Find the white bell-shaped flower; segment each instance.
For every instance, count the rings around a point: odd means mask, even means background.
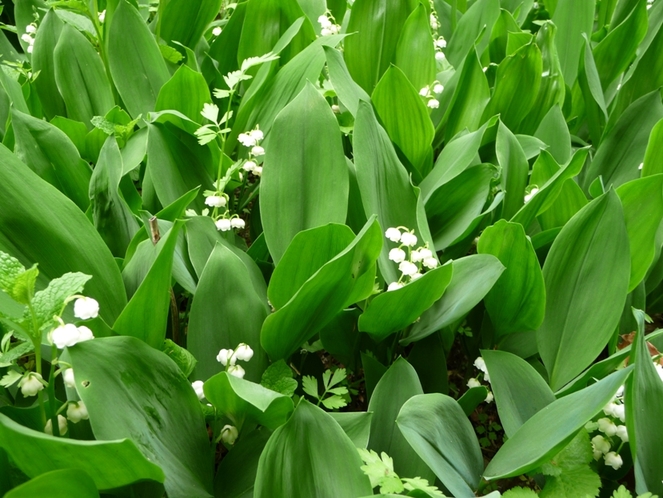
[[[78,329],[79,335],[78,339],[75,343],[83,342],[94,339],[94,336],[92,332],[88,327],[84,326],[79,326]]]
[[[98,316],[99,310],[99,303],[95,299],[88,297],[79,297],[74,303],[74,313],[75,317],[85,320],[95,318]]]
[[[246,161],[242,167],[245,171],[249,172],[253,172],[257,166],[257,165],[254,161],[248,160],[250,161]]]
[[[259,129],[254,129],[249,132],[249,135],[257,142],[258,142],[264,139],[264,132]]]
[[[394,248],[390,250],[389,254],[389,258],[390,260],[396,262],[394,263],[399,263],[403,262],[406,258],[406,254],[405,251],[399,248]]]
[[[254,354],[254,352],[250,346],[244,343],[240,343],[237,347],[235,351],[235,358],[238,360],[247,362],[250,361]]]
[[[608,418],[602,418],[597,421],[598,425],[598,429],[605,434],[610,437],[616,435],[617,431],[617,425]]]
[[[238,137],[238,141],[244,146],[247,147],[252,147],[256,145],[256,140],[248,133],[240,133]]]
[[[67,424],[67,420],[63,415],[58,415],[57,418],[59,431],[60,435],[66,434],[68,428]],[[44,430],[45,434],[53,435],[52,421],[50,418],[46,423]]]
[[[34,396],[40,391],[44,389],[44,385],[42,382],[42,377],[39,373],[33,372],[29,372],[21,378],[18,385],[24,397],[29,397]]]
[[[228,445],[233,445],[236,440],[238,436],[238,431],[236,427],[231,425],[225,425],[221,431],[221,438],[224,443]]]
[[[50,337],[53,344],[55,344],[58,349],[61,349],[75,345],[79,341],[80,334],[77,327],[73,324],[65,324],[59,326],[51,332]]]
[[[616,434],[622,441],[623,442],[628,442],[629,440],[627,428],[625,425],[618,425]]]
[[[385,234],[386,238],[393,242],[400,242],[401,238],[401,232],[397,228],[391,227],[386,230]]]
[[[402,283],[398,282],[393,282],[388,285],[387,291],[394,291],[400,289],[404,286]]]
[[[221,35],[222,31],[222,28],[218,26],[216,27],[214,27],[212,31],[213,36],[217,37]]]
[[[606,466],[611,466],[615,471],[622,467],[623,463],[622,457],[618,454],[614,452],[608,452],[604,457],[605,462]]]
[[[440,103],[439,102],[437,99],[429,99],[427,103],[427,107],[432,108],[430,109],[435,109],[439,108]]]
[[[226,197],[222,196],[216,195],[212,195],[205,198],[205,204],[211,207],[218,207],[216,208],[225,207],[227,203]]]
[[[409,276],[413,275],[418,272],[418,268],[417,265],[409,261],[402,261],[399,265],[399,271],[401,271],[404,275]]]
[[[261,156],[265,154],[265,151],[263,147],[258,145],[257,145],[253,147],[252,146],[251,153],[252,155],[256,157],[257,157]]]
[[[83,420],[89,419],[89,415],[86,407],[83,401],[80,401],[75,403],[70,403],[67,408],[67,419],[73,423],[77,423]]]
[[[217,361],[225,366],[234,365],[236,360],[234,356],[234,351],[231,349],[224,349],[226,348],[220,350],[216,357]]]
[[[193,389],[197,395],[198,399],[202,401],[205,397],[205,395],[203,389],[204,382],[200,380],[196,380],[198,381],[195,381],[191,384]]]
[[[231,230],[232,226],[231,224],[231,220],[223,218],[221,218],[215,222],[215,225],[218,231],[227,231]]]
[[[245,370],[239,365],[231,365],[227,367],[226,371],[228,374],[238,378],[243,378],[245,374]]]
[[[413,247],[417,242],[418,240],[416,235],[412,233],[408,232],[404,232],[406,233],[403,233],[400,240],[402,244],[409,247]]]
[[[423,260],[423,265],[430,269],[433,269],[437,267],[439,263],[435,257],[428,257]]]
[[[594,458],[595,460],[599,460],[602,456],[610,451],[611,445],[609,441],[600,435],[596,435],[591,440]]]
[[[245,228],[245,222],[243,219],[239,218],[233,218],[230,220],[231,226],[232,228],[237,229],[241,229]]]
[[[470,378],[467,383],[467,387],[471,389],[471,388],[480,387],[481,385],[481,383],[475,378]]]
[[[64,383],[66,387],[73,389],[75,389],[75,381],[74,372],[72,368],[68,368],[62,372],[62,378]]]

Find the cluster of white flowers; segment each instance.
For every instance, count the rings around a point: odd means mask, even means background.
[[[533,186],[526,194],[524,197],[524,202],[527,203],[539,192],[539,190],[537,186]]]
[[[436,62],[442,62],[446,60],[446,56],[445,55],[444,50],[447,46],[447,42],[443,36],[441,36],[434,40],[435,56]]]
[[[440,94],[444,91],[444,86],[440,83],[436,81],[432,84],[424,87],[419,91],[419,95],[427,100],[426,104],[429,108],[433,109],[437,109],[439,106],[439,100],[435,97]]]
[[[37,28],[36,23],[31,23],[26,26],[25,30],[26,32],[20,37],[24,42],[28,44],[27,52],[31,54],[33,50]]]
[[[252,174],[258,177],[262,175],[263,170],[262,166],[258,164],[262,159],[265,153],[264,149],[259,143],[265,138],[263,133],[257,126],[255,129],[245,133],[241,133],[238,137],[238,141],[245,147],[249,148],[249,157],[242,167],[243,170]]]
[[[490,382],[488,371],[484,359],[481,357],[477,357],[474,362],[474,367],[482,372],[483,378],[486,382]],[[468,380],[467,384],[466,384],[468,388],[481,387],[482,385],[478,378],[473,377]],[[494,396],[492,392],[488,389],[488,393],[484,401],[487,403],[493,402]]]
[[[386,230],[385,234],[386,238],[395,243],[401,243],[398,247],[391,249],[389,253],[389,259],[399,265],[399,270],[402,274],[400,279],[396,282],[389,283],[388,291],[398,290],[408,283],[419,278],[423,275],[424,268],[433,269],[437,267],[439,263],[433,252],[424,245],[414,250],[413,247],[417,244],[418,239],[413,230],[403,227],[391,227]]]
[[[250,361],[254,353],[251,347],[244,343],[240,343],[235,350],[229,349],[221,349],[215,359],[226,368],[226,372],[229,374],[239,378],[243,378],[245,374],[245,370],[241,366],[236,364],[237,361],[242,361],[246,362]]]
[[[432,7],[431,12],[429,18],[430,27],[433,32],[437,31],[441,26],[436,11]]]
[[[73,324],[66,324],[60,320],[60,325],[48,334],[49,341],[59,349],[73,346],[78,343],[94,339],[92,331],[87,326],[77,326]],[[97,317],[99,312],[99,304],[95,299],[83,296],[71,296],[76,299],[74,306],[74,313],[75,317],[84,320],[92,319]]]
[[[623,385],[618,391],[613,400],[603,408],[603,412],[606,416],[598,419],[597,421],[588,423],[585,427],[590,433],[597,432],[602,433],[594,435],[591,439],[594,459],[598,461],[603,458],[605,465],[611,467],[616,470],[622,467],[623,461],[620,452],[624,443],[629,441],[628,431],[625,425],[625,407],[622,401],[623,393]]]
[[[321,36],[328,36],[337,34],[340,32],[341,26],[335,23],[335,21],[333,17],[328,10],[326,13],[318,17],[318,22],[321,27]]]

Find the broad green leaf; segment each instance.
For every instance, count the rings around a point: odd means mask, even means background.
[[[554,105],[542,119],[534,135],[537,138],[541,140],[548,145],[548,151],[558,164],[565,164],[572,158],[571,137],[560,105]]]
[[[465,59],[459,74],[459,79],[448,107],[442,120],[446,125],[444,136],[447,144],[466,128],[472,132],[479,128],[484,110],[490,99],[490,87],[475,50],[471,50]],[[438,162],[441,160],[438,155]]]
[[[155,123],[148,125],[147,170],[153,183],[156,195],[163,206],[170,204],[192,189],[200,186],[206,190],[213,190],[213,176],[216,172],[211,170],[212,154],[208,148],[199,146],[195,137],[170,124]],[[199,196],[191,205],[199,212],[205,207],[203,197]]]
[[[539,352],[549,374],[551,388],[556,391],[580,373],[595,359],[608,342],[619,319],[626,298],[630,272],[629,246],[622,205],[614,191],[610,191],[583,208],[564,226],[554,242],[543,267],[543,275],[546,286],[546,309],[544,321],[536,333]]]
[[[67,498],[73,496],[80,498],[98,498],[99,496],[95,483],[85,471],[70,469],[63,469],[45,473],[13,489],[3,496],[6,498],[32,498],[38,496],[47,496],[50,498]]]
[[[453,179],[436,190],[427,201],[425,207],[428,220],[436,251],[444,250],[466,232],[476,218],[481,214],[489,194],[491,181],[495,174],[495,169],[492,165],[482,164],[469,168]]]
[[[473,164],[477,164],[481,161],[474,162],[477,157],[486,130],[497,122],[496,118],[491,120],[475,132],[460,135],[456,137],[443,148],[435,163],[433,170],[429,173],[420,185],[423,202],[427,203],[431,196],[438,188],[456,177]]]
[[[485,297],[485,304],[496,332],[496,342],[505,335],[516,332],[536,331],[544,319],[546,299],[545,286],[539,262],[531,242],[520,224],[500,220],[499,222],[485,230],[480,237],[477,247],[478,254],[491,254],[497,257],[506,269]]]
[[[644,177],[660,173],[663,173],[663,149],[657,145],[663,141],[663,119],[661,119],[653,128],[650,134],[648,143],[644,159],[642,171],[642,177]]]
[[[410,445],[397,425],[396,420],[400,410],[405,403],[414,396],[421,395],[423,391],[415,370],[404,358],[398,358],[383,375],[377,384],[369,402],[368,412],[373,412],[368,448],[378,453],[385,452],[394,459],[394,470],[400,477],[422,477],[432,481],[433,473]]]
[[[578,431],[598,413],[613,397],[617,390],[632,372],[632,366],[612,374],[604,379],[582,390],[552,402],[543,408],[526,421],[502,446],[485,470],[484,479],[493,480],[516,476],[532,471],[550,459],[571,441]]]
[[[378,123],[370,104],[360,102],[354,134],[354,152],[358,183],[366,216],[376,215],[383,230],[393,227],[406,227],[413,230],[422,244],[428,242],[432,248],[428,226],[418,216],[420,201],[417,190],[410,183],[406,170],[399,160],[386,132]],[[399,277],[396,267],[388,257],[390,248],[388,244],[384,244],[378,263],[380,272],[385,280],[389,282],[397,281]]]
[[[512,437],[521,426],[534,415],[549,404],[555,401],[555,396],[539,373],[531,365],[521,358],[508,352],[495,350],[482,350],[481,355],[485,361],[490,375],[490,382],[494,395],[501,423],[508,437]]]
[[[260,380],[263,371],[267,366],[267,357],[260,345],[260,330],[269,310],[265,297],[258,294],[252,284],[249,275],[249,271],[238,256],[221,244],[217,244],[208,259],[199,281],[190,309],[187,337],[187,348],[198,361],[195,371],[195,377],[204,380],[223,370],[222,365],[216,361],[216,356],[222,348],[233,349],[240,343],[248,344],[254,350],[254,356],[250,362],[242,367],[246,369],[246,379],[256,382]]]
[[[493,26],[499,17],[500,11],[500,4],[499,0],[478,0],[461,17],[445,52],[447,58],[454,67],[458,68],[471,50],[476,46],[477,53],[481,54],[488,45]]]
[[[425,394],[411,397],[402,407],[396,420],[398,427],[412,447],[434,472],[443,485],[455,496],[472,496],[478,487],[483,469],[483,459],[478,441],[471,423],[456,400],[443,394]]]
[[[164,5],[162,17],[158,21],[160,29],[159,36],[168,43],[177,42],[191,48],[195,48],[208,25],[216,18],[222,5],[222,0],[171,0]]]
[[[54,126],[42,120],[33,117],[14,109],[12,113],[12,123],[16,140],[16,155],[42,178],[52,184],[78,205],[81,210],[86,210],[89,205],[88,186],[91,175],[91,170],[88,164],[82,161],[75,146],[64,133]]]
[[[76,271],[75,273],[67,273],[50,281],[46,288],[35,293],[34,298],[31,304],[35,317],[35,325],[40,328],[42,325],[53,321],[54,314],[59,316],[64,307],[66,299],[73,295],[82,293],[84,287],[91,277]],[[26,312],[26,318],[31,315]]]
[[[518,14],[517,18],[518,24],[522,25],[525,21],[534,3],[534,0],[501,0],[501,7],[508,10],[510,12],[515,15]]]
[[[650,133],[656,124],[663,116],[663,106],[660,92],[657,90],[637,100],[624,112],[611,127],[610,121],[592,162],[587,170],[582,186],[586,192],[593,180],[602,175],[603,185],[607,188],[611,185],[617,187],[640,176],[639,165],[643,163],[644,158]]]
[[[205,396],[216,408],[220,413],[230,418],[234,425],[240,428],[246,423],[256,423],[273,430],[284,424],[288,419],[294,408],[291,398],[266,388],[258,384],[232,376],[225,372],[220,372],[209,379],[204,385]]]
[[[368,332],[375,340],[381,340],[394,333],[405,328],[412,323],[436,301],[440,298],[451,281],[453,269],[452,264],[448,264],[426,272],[423,276],[399,289],[394,291],[388,291],[377,296],[372,300],[359,319],[359,331]]]
[[[469,256],[453,261],[453,274],[452,279],[443,296],[426,311],[418,322],[414,324],[408,336],[404,337],[400,342],[404,345],[417,341],[461,319],[484,298],[499,278],[505,268],[495,256],[484,254]]]
[[[349,110],[352,115],[356,117],[360,100],[370,101],[369,95],[351,78],[342,54],[338,50],[331,47],[325,46],[324,49],[326,55],[330,81],[341,103]]]
[[[4,90],[8,99],[16,110],[25,113],[29,113],[30,111],[27,104],[20,85],[9,67],[3,64],[0,73],[0,85]]]
[[[583,96],[587,125],[591,139],[596,144],[600,143],[603,132],[608,115],[606,102],[597,67],[592,53],[590,41],[586,37],[585,41],[584,52],[581,56],[578,77],[578,83]],[[579,86],[575,86],[576,92]]]
[[[88,219],[74,203],[49,184],[43,181],[5,147],[0,145],[0,162],[3,166],[0,170],[0,250],[9,251],[24,264],[29,266],[38,262],[40,273],[39,286],[45,286],[47,282],[68,272],[78,271],[93,277],[86,287],[86,294],[101,302],[100,316],[108,323],[112,323],[126,304],[126,296],[119,269],[109,250]]]
[[[551,20],[558,29],[555,41],[562,71],[567,86],[572,87],[577,78],[578,64],[584,43],[583,34],[589,37],[592,33],[595,9],[595,0],[558,0]]]
[[[351,244],[355,236],[347,226],[336,224],[329,224],[323,226],[302,231],[295,236],[271,276],[268,291],[269,300],[274,309],[279,309],[286,305],[296,294],[304,283],[310,278],[323,266]]]
[[[656,233],[663,217],[663,175],[659,174],[631,181],[619,187],[616,191],[623,205],[626,228],[630,244],[631,270],[629,285],[629,292],[633,290],[644,278],[655,257]]]
[[[91,129],[91,120],[94,116],[104,116],[114,105],[112,90],[101,58],[92,45],[81,32],[69,25],[65,25],[54,52],[54,73],[58,88],[66,105],[68,118],[83,122]]]
[[[201,112],[205,103],[211,102],[211,96],[206,82],[203,76],[186,65],[181,65],[175,73],[161,88],[158,95],[155,106],[155,111],[170,110],[175,110],[180,112],[194,122],[202,122]]]
[[[392,141],[404,155],[409,164],[409,170],[417,184],[427,175],[432,166],[432,151],[431,146],[435,132],[425,104],[404,73],[397,66],[392,66],[384,74],[378,83],[372,95],[372,101],[380,120]]]
[[[49,120],[56,116],[66,116],[66,109],[64,101],[58,90],[55,77],[54,51],[64,24],[51,8],[44,17],[35,36],[34,46],[31,60],[33,72],[39,72],[39,76],[34,83],[34,87],[39,97],[45,115]]]
[[[93,432],[97,439],[131,438],[144,455],[163,469],[166,493],[172,497],[209,496],[212,485],[212,463],[209,457],[209,441],[199,400],[178,366],[163,353],[132,337],[109,337],[81,343],[68,349],[75,374],[77,392],[87,407]]]
[[[622,23],[612,29],[607,35],[594,49],[594,56],[600,77],[602,87],[606,88],[623,72],[628,68],[632,61],[640,44],[646,35],[648,26],[647,5],[643,2],[638,1],[629,15]]]
[[[502,207],[502,217],[508,219],[512,217],[524,204],[524,200],[525,188],[527,185],[529,170],[529,165],[524,152],[518,141],[511,131],[500,121],[497,134],[495,148],[496,154],[501,170],[501,187],[505,192],[505,196]]]
[[[230,452],[220,462],[214,482],[215,497],[223,498],[253,498],[253,492],[260,456],[272,433],[266,428],[262,428],[241,436],[236,442]]]
[[[314,496],[321,498],[355,498],[371,494],[372,490],[369,480],[360,469],[362,462],[352,442],[330,415],[305,400],[301,400],[291,418],[273,433],[263,451],[259,461],[254,494],[255,498],[272,498],[276,489],[284,496],[295,498],[307,498]]]
[[[494,115],[499,113],[501,121],[509,128],[515,131],[519,129],[521,123],[535,104],[541,84],[543,68],[541,49],[532,41],[504,59],[497,68],[494,90],[490,101],[484,111],[482,121]]]
[[[112,17],[108,35],[108,61],[113,81],[128,111],[134,119],[141,115],[145,117],[146,113],[154,110],[157,97],[162,86],[169,79],[169,73],[156,41],[140,14],[128,0],[119,0],[119,4]]]
[[[335,315],[346,307],[355,302],[353,292],[362,281],[361,277],[373,268],[382,246],[382,233],[375,217],[371,217],[364,228],[344,250],[323,266],[310,278],[302,286],[292,299],[284,306],[268,317],[263,324],[261,335],[261,344],[273,360],[286,358],[295,351],[330,321]]]
[[[521,124],[521,129],[527,133],[533,133],[548,114],[551,108],[557,105],[561,108],[564,104],[566,89],[556,45],[557,27],[550,22],[546,22],[537,33],[536,42],[541,50],[542,62],[542,70],[541,85],[535,102],[530,112]],[[566,163],[568,156],[559,160]]]
[[[663,384],[660,379],[660,375],[654,366],[647,346],[645,334],[645,316],[644,311],[633,309],[633,313],[636,319],[638,327],[631,359],[635,364],[634,373],[627,383],[625,400],[626,408],[626,418],[631,450],[635,463],[639,470],[636,474],[636,486],[640,489],[658,494],[663,493],[663,484],[660,477],[660,464],[663,448],[663,431],[657,422],[663,413]]]
[[[344,223],[347,215],[349,180],[338,124],[328,104],[312,85],[308,84],[302,91],[276,118],[270,136],[260,188],[260,213],[266,241],[273,259],[278,263],[294,236],[301,231],[330,223]]]
[[[408,17],[417,6],[415,0],[357,0],[353,5],[351,10],[346,33],[355,33],[345,41],[344,54],[348,69],[353,78],[369,95],[377,83],[393,61],[396,54],[399,37]]]
[[[122,156],[115,137],[109,136],[101,151],[100,156],[92,175],[90,182],[89,194],[91,202],[92,214],[95,226],[108,246],[116,257],[124,257],[127,248],[131,240],[139,229],[139,225],[121,193],[120,187],[123,171],[123,165]]]
[[[158,248],[158,254],[149,270],[124,309],[113,325],[113,330],[121,335],[133,336],[142,340],[152,347],[160,349],[165,338],[170,307],[170,296],[173,255],[179,232],[183,222],[177,222],[160,242]]]
[[[96,487],[102,490],[108,490],[128,485],[135,482],[148,479],[163,483],[164,475],[161,469],[140,453],[133,441],[125,438],[113,441],[81,441],[55,437],[23,427],[0,413],[0,447],[5,450],[16,466],[29,477],[36,477],[55,470],[74,469],[85,472],[92,478]]]
[[[436,73],[435,50],[431,33],[429,15],[425,5],[421,4],[409,15],[403,27],[397,44],[393,63],[402,70],[417,91],[435,81]]]
[[[366,448],[368,444],[373,413],[369,412],[330,412],[330,414],[343,430],[357,448]]]

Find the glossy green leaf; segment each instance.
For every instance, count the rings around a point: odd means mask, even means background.
[[[562,387],[585,369],[598,355],[608,342],[619,319],[626,298],[630,272],[629,246],[622,205],[614,191],[610,191],[586,206],[565,226],[555,240],[544,264],[543,275],[546,286],[546,309],[544,321],[536,333],[539,352],[549,374],[551,389],[556,390]]]
[[[205,103],[211,102],[211,98],[208,86],[203,76],[186,65],[181,65],[175,73],[161,88],[158,95],[155,106],[155,111],[170,110],[175,110],[180,112],[194,122],[203,122],[201,112]]]
[[[383,375],[377,384],[369,402],[368,412],[373,412],[368,449],[373,450],[378,453],[385,452],[394,459],[394,471],[401,477],[421,477],[433,481],[433,473],[410,445],[397,425],[396,420],[403,405],[412,397],[423,394],[422,388],[416,372],[412,366],[403,358],[398,358]]]
[[[12,113],[12,121],[16,142],[16,155],[42,178],[52,184],[78,205],[83,211],[89,206],[88,189],[91,173],[89,165],[82,161],[75,146],[64,133],[54,126],[42,120],[33,117],[14,109]]]
[[[198,361],[194,374],[197,379],[206,379],[223,370],[223,366],[216,360],[216,356],[222,348],[233,349],[240,343],[248,344],[254,350],[254,356],[250,362],[244,366],[247,379],[256,382],[260,380],[262,373],[267,366],[267,357],[260,345],[260,330],[269,310],[265,296],[257,293],[250,280],[249,271],[239,258],[223,245],[217,244],[208,259],[199,281],[191,306],[187,337],[187,348]]]
[[[83,122],[91,129],[91,120],[93,116],[104,116],[114,105],[112,90],[101,58],[92,45],[81,32],[69,25],[65,25],[54,52],[54,73],[58,88],[66,105],[68,118]]]
[[[483,231],[476,249],[479,254],[491,254],[497,257],[506,269],[485,297],[485,303],[498,339],[510,333],[532,331],[537,330],[544,318],[546,301],[545,285],[537,257],[531,242],[520,224],[501,221]]]
[[[363,275],[372,269],[382,247],[382,233],[376,219],[372,217],[366,225],[349,246],[322,267],[310,278],[305,282],[297,293],[286,305],[267,317],[261,330],[261,344],[273,360],[286,358],[323,327],[342,309],[355,302],[353,294]]]
[[[164,485],[169,497],[208,496],[212,486],[212,463],[209,457],[209,442],[200,403],[190,384],[176,364],[161,352],[132,337],[111,337],[80,343],[68,350],[76,377],[76,389],[87,408],[95,438],[102,439],[131,438],[143,454],[162,468],[165,475]]]
[[[0,249],[9,252],[21,260],[24,265],[39,264],[41,285],[68,272],[77,271],[94,276],[86,287],[86,295],[93,297],[101,303],[100,316],[109,323],[113,322],[126,304],[126,296],[119,269],[109,250],[90,222],[76,205],[56,189],[42,180],[3,146],[0,146],[0,205]]]
[[[18,468],[29,477],[36,477],[55,470],[74,469],[85,472],[92,478],[96,487],[103,490],[113,489],[146,479],[163,482],[164,474],[161,469],[140,453],[133,441],[126,439],[114,441],[81,441],[55,437],[23,427],[0,413],[0,445],[7,453]]]
[[[34,72],[39,72],[39,76],[33,84],[38,95],[45,115],[50,119],[56,116],[66,116],[66,109],[64,101],[57,87],[55,76],[54,51],[64,24],[56,14],[54,10],[49,10],[42,20],[35,38],[32,56],[32,67]]]
[[[475,50],[471,50],[464,60],[457,84],[446,112],[442,120],[446,124],[445,135],[446,143],[450,141],[466,128],[470,131],[476,131],[479,127],[484,110],[490,99],[490,89],[487,79]]]
[[[534,135],[537,138],[541,140],[548,145],[548,151],[558,164],[565,164],[571,159],[572,153],[570,133],[560,106],[555,104],[542,119]]]
[[[643,311],[633,309],[633,313],[636,319],[638,327],[632,354],[631,360],[635,362],[635,368],[632,376],[627,383],[625,402],[626,406],[626,417],[632,455],[639,470],[636,474],[636,486],[640,489],[655,493],[663,493],[663,484],[660,478],[660,464],[663,448],[663,431],[657,422],[663,412],[663,384],[651,360],[645,336],[645,315]]]
[[[546,406],[555,401],[555,396],[542,377],[531,365],[521,358],[508,352],[495,350],[482,350],[481,355],[486,363],[490,377],[490,383],[495,399],[501,423],[508,437],[512,437],[523,424]]]
[[[400,341],[404,345],[417,341],[455,322],[463,317],[483,299],[499,278],[505,268],[495,256],[484,254],[469,256],[453,261],[453,274],[451,282],[442,297],[422,315],[420,320],[413,326],[408,336]]]
[[[431,146],[435,132],[425,104],[404,73],[397,66],[392,66],[384,74],[378,83],[372,95],[372,100],[380,120],[392,141],[404,155],[409,163],[411,172],[417,184],[427,175],[432,166],[432,151]]]
[[[500,4],[499,0],[478,0],[461,17],[445,52],[447,58],[454,67],[458,68],[467,55],[476,46],[477,53],[481,54],[488,45],[493,26],[499,17],[500,11]]]
[[[92,175],[90,182],[90,196],[93,218],[95,226],[108,246],[116,257],[124,257],[128,246],[139,227],[138,223],[122,195],[120,189],[120,184],[123,171],[123,163],[121,154],[115,137],[111,136],[106,141],[101,151],[100,156]]]
[[[436,190],[425,203],[426,213],[434,242],[437,251],[446,249],[471,226],[476,217],[480,215],[490,192],[490,185],[495,173],[495,169],[492,165],[482,164],[469,168],[453,179]]]
[[[535,469],[549,460],[571,441],[578,431],[598,413],[611,400],[618,389],[631,373],[633,366],[621,370],[582,390],[557,400],[544,407],[525,422],[502,446],[485,470],[484,479],[491,480],[517,476]]]
[[[386,132],[378,123],[370,104],[361,102],[359,108],[354,134],[354,152],[358,183],[366,216],[376,215],[381,227],[385,230],[390,227],[406,227],[413,230],[422,244],[427,242],[433,246],[426,221],[419,218],[418,211],[420,204],[417,191],[410,183],[406,170],[399,160]],[[395,265],[387,258],[391,246],[384,244],[378,263],[380,272],[385,280],[389,282],[397,281],[400,276]]]
[[[505,192],[505,196],[502,207],[502,217],[508,219],[512,217],[524,204],[525,187],[527,186],[529,167],[528,161],[522,148],[513,133],[500,121],[497,134],[495,149],[498,161],[502,170],[501,175],[501,184],[502,188]]]
[[[633,290],[644,278],[654,259],[656,246],[656,233],[663,217],[663,175],[659,174],[628,182],[615,190],[623,205],[626,227],[630,244],[631,270],[629,285],[629,292]]]
[[[396,48],[393,64],[402,70],[414,87],[418,90],[432,83],[436,77],[435,51],[431,34],[429,15],[424,5],[420,4],[409,16],[403,26]]]
[[[45,473],[13,489],[3,496],[6,498],[33,498],[37,496],[47,496],[50,498],[67,498],[73,496],[84,498],[94,498],[99,496],[95,483],[86,472],[80,470],[68,469],[63,469]]]
[[[349,181],[338,124],[328,104],[310,83],[278,116],[274,122],[265,160],[265,170],[261,180],[260,211],[266,241],[273,259],[278,262],[295,235],[300,231],[330,223],[344,223],[347,213]]]
[[[170,304],[170,295],[173,255],[179,232],[183,222],[177,222],[159,243],[157,248],[158,254],[139,286],[122,312],[113,325],[113,330],[121,335],[133,336],[142,340],[154,348],[160,348],[165,338]]]
[[[323,498],[334,498],[341,497],[354,498],[364,496],[372,492],[369,480],[360,469],[362,462],[352,442],[330,415],[305,400],[301,400],[294,413],[287,423],[273,433],[261,455],[255,484],[254,497],[259,498],[272,498],[276,489],[285,496],[296,498],[308,498],[312,496]]]
[[[555,40],[562,72],[567,86],[572,87],[577,77],[578,65],[584,44],[583,34],[590,36],[593,29],[595,6],[595,0],[558,0],[553,16],[552,21],[558,30]]]
[[[286,305],[296,294],[304,283],[310,278],[323,266],[350,245],[355,237],[353,232],[346,225],[332,224],[302,231],[295,236],[277,265],[271,277],[268,289],[269,300],[274,309],[279,309]]]
[[[213,21],[219,13],[223,0],[171,0],[164,5],[162,18],[158,20],[160,28],[159,35],[169,43],[178,42],[193,49],[200,39],[209,23]]]
[[[332,85],[341,103],[356,117],[360,100],[370,101],[370,96],[351,77],[346,64],[341,53],[334,48],[325,46],[324,49],[326,56],[330,79]]]
[[[617,187],[640,176],[639,166],[643,161],[649,136],[654,126],[663,116],[663,108],[660,92],[657,90],[637,100],[624,112],[612,126],[608,123],[606,130],[592,162],[587,170],[582,186],[586,191],[593,181],[601,175],[606,188],[611,185]]]
[[[383,293],[373,299],[359,319],[359,330],[371,334],[375,339],[380,340],[406,327],[412,323],[436,301],[440,298],[451,281],[453,269],[452,264],[448,264],[427,272],[421,277],[400,289]]]
[[[642,177],[644,177],[660,173],[663,173],[663,149],[657,145],[663,140],[663,118],[652,128],[649,138],[642,169]]]
[[[330,414],[343,430],[357,448],[366,448],[368,444],[370,434],[370,430],[373,413],[369,412],[330,412]]]
[[[119,0],[119,4],[112,17],[111,23],[108,34],[108,60],[113,81],[128,111],[134,119],[141,114],[145,117],[146,113],[154,110],[157,97],[162,86],[169,78],[169,73],[156,41],[140,14],[128,0]]]
[[[216,408],[220,413],[230,418],[233,423],[240,429],[244,423],[256,423],[273,430],[282,425],[287,421],[294,408],[291,398],[266,388],[258,384],[232,376],[225,372],[221,372],[209,379],[204,385],[205,396]]]
[[[344,55],[348,69],[353,78],[364,90],[370,94],[377,83],[388,68],[396,53],[399,37],[408,17],[417,6],[415,0],[357,0],[351,10],[346,33],[355,33],[345,41]]]
[[[521,123],[535,104],[541,84],[543,68],[541,49],[532,41],[504,59],[497,68],[494,90],[491,99],[483,113],[483,121],[499,112],[501,121],[512,130],[518,130]]]
[[[224,457],[219,465],[214,484],[215,496],[222,498],[252,498],[254,485],[260,456],[272,432],[265,428],[250,432],[238,439],[229,453]]]
[[[421,458],[425,461],[445,487],[455,496],[472,496],[478,487],[483,469],[483,459],[478,441],[471,423],[456,400],[443,394],[425,394],[412,397],[404,404],[399,413],[396,422],[403,435]]]

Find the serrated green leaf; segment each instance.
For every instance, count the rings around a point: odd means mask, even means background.
[[[621,485],[619,488],[614,491],[611,498],[632,498],[632,494],[628,491],[624,485]]]
[[[193,371],[197,362],[196,358],[187,350],[183,348],[169,339],[166,339],[162,348],[162,352],[163,352],[176,363],[184,375],[188,377]]]
[[[10,296],[13,290],[15,282],[18,276],[25,271],[25,267],[21,264],[19,260],[8,254],[0,250],[0,288]]]
[[[335,396],[328,397],[323,400],[322,403],[327,409],[332,410],[341,408],[347,405],[347,402],[341,396],[333,395]]]
[[[508,490],[502,494],[502,498],[537,498],[539,495],[533,490],[529,488],[516,487]]]
[[[540,498],[564,498],[593,497],[597,496],[601,485],[601,478],[587,464],[586,466],[563,472],[557,477],[548,478],[544,487],[539,494]]]
[[[19,372],[14,370],[9,370],[0,380],[0,386],[7,388],[11,386],[20,380],[22,376]]]
[[[38,328],[51,321],[55,315],[59,315],[63,310],[65,301],[68,297],[82,292],[87,281],[93,277],[78,272],[67,273],[58,278],[51,280],[46,289],[36,292],[33,300],[32,305],[36,318]]]
[[[39,271],[36,264],[34,266],[26,270],[17,276],[11,295],[18,302],[25,305],[29,304],[34,295],[36,280],[39,274]]]
[[[297,381],[293,377],[293,370],[288,366],[284,360],[279,360],[268,367],[262,375],[260,384],[267,388],[290,397],[292,397],[298,385]]]
[[[0,368],[7,366],[14,362],[24,355],[28,353],[34,349],[34,344],[30,341],[20,343],[8,351],[4,353],[0,353]]]
[[[308,394],[317,400],[319,398],[318,387],[318,381],[314,377],[310,376],[304,376],[302,379],[302,388],[304,392]]]

